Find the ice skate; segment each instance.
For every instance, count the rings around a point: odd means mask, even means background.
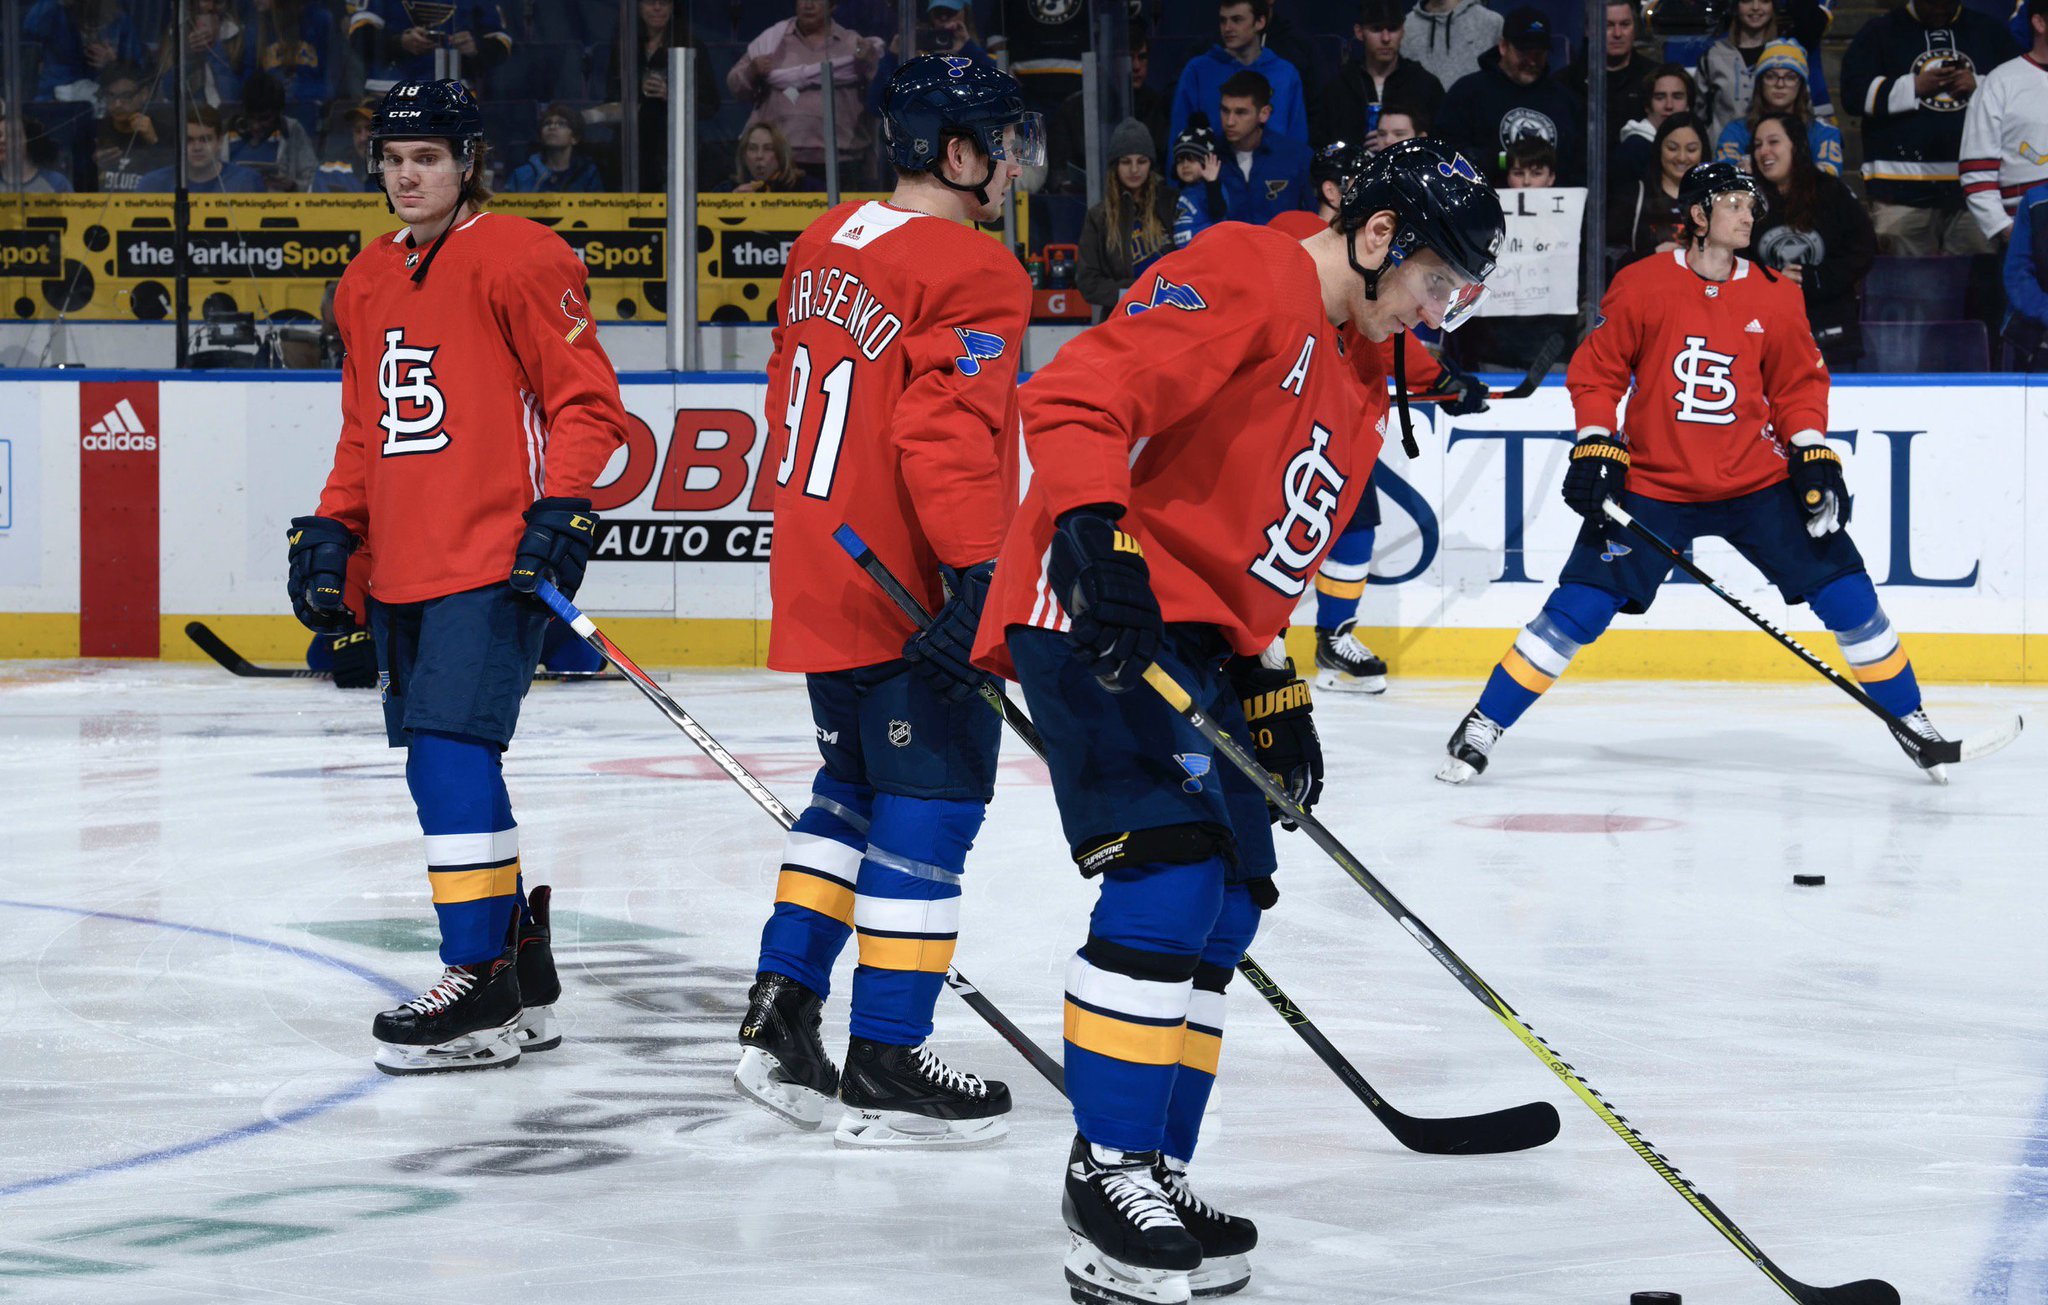
[[[741,1095],[789,1123],[805,1130],[818,1130],[839,1090],[839,1074],[821,1041],[822,999],[808,988],[783,974],[763,971],[748,991],[749,1004],[739,1035],[743,1051],[732,1082]]]
[[[1485,770],[1491,749],[1501,736],[1503,728],[1484,715],[1475,707],[1464,718],[1447,743],[1448,759],[1435,776],[1438,780],[1452,784],[1463,784]]]
[[[1377,695],[1386,692],[1387,665],[1355,636],[1356,620],[1348,620],[1333,629],[1317,628],[1315,662],[1318,670],[1315,686],[1336,691]]]
[[[527,893],[527,913],[515,917],[516,967],[522,1006],[518,1034],[521,1052],[548,1051],[558,1046],[562,1039],[552,1009],[562,991],[552,955],[549,916],[552,889],[544,884]]]
[[[847,1148],[970,1147],[991,1144],[1006,1136],[1011,1099],[1007,1085],[948,1067],[926,1044],[915,1047],[894,1046],[855,1037],[850,1044],[838,1096],[847,1110],[835,1134],[836,1145]]]
[[[1929,741],[1945,741],[1932,725],[1923,707],[1915,710],[1900,719],[1916,734]],[[1908,749],[1906,754],[1924,770],[1930,780],[1936,784],[1946,786],[1949,781],[1945,765],[1923,759],[1921,755]]]
[[[1093,1145],[1077,1134],[1070,1154],[1062,1205],[1063,1218],[1073,1236],[1064,1271],[1075,1303],[1106,1302],[1116,1305],[1172,1305],[1190,1300],[1189,1274],[1203,1263],[1203,1248],[1182,1221],[1177,1204],[1161,1182],[1162,1162],[1158,1152],[1129,1153]]]
[[[1229,1295],[1245,1288],[1252,1276],[1247,1254],[1257,1245],[1257,1228],[1250,1220],[1222,1213],[1209,1204],[1193,1191],[1187,1180],[1187,1163],[1162,1155],[1152,1174],[1172,1202],[1184,1227],[1202,1248],[1202,1262],[1189,1276],[1190,1292],[1196,1298]]]
[[[374,1062],[379,1070],[392,1076],[491,1068],[515,1064],[519,1058],[520,993],[515,962],[509,954],[481,964],[448,967],[439,981],[421,996],[376,1016],[372,1032],[379,1043]]]

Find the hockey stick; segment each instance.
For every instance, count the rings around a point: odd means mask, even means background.
[[[1146,681],[1224,757],[1256,785],[1286,818],[1293,821],[1460,983],[1641,1158],[1719,1232],[1789,1296],[1805,1305],[1900,1305],[1899,1293],[1888,1283],[1874,1278],[1837,1286],[1817,1287],[1794,1280],[1763,1252],[1716,1205],[1660,1153],[1566,1061],[1319,821],[1298,806],[1265,769],[1193,702],[1189,694],[1156,662],[1144,671]]]
[[[247,660],[201,622],[191,621],[184,628],[191,641],[225,669],[238,677],[261,678],[332,679],[332,671],[303,668],[262,666]],[[627,677],[613,672],[567,672],[536,669],[534,681],[563,682],[620,682]]]
[[[2023,718],[2016,715],[2009,726],[1984,732],[1966,739],[1926,740],[1855,685],[1722,586],[1681,551],[1674,548],[1610,498],[1602,501],[1606,514],[1693,577],[1880,719],[1900,743],[1923,767],[1976,759],[1995,752],[2013,742],[2023,730]]]
[[[536,590],[539,597],[590,646],[606,657],[640,692],[786,830],[794,826],[797,816],[645,672],[634,663],[551,583],[542,579]],[[958,971],[949,967],[945,977],[946,985],[957,994],[1064,1096],[1064,1068],[1043,1050]]]
[[[1539,349],[1523,380],[1514,387],[1504,390],[1488,390],[1487,395],[1488,401],[1524,399],[1533,395],[1564,350],[1564,341],[1562,335],[1552,334]],[[1438,390],[1410,396],[1411,402],[1434,402],[1459,397],[1458,391]]]
[[[1560,1123],[1556,1109],[1549,1102],[1535,1102],[1473,1116],[1433,1118],[1409,1116],[1386,1102],[1270,976],[1247,955],[1236,966],[1258,993],[1405,1147],[1421,1153],[1459,1155],[1494,1154],[1528,1149],[1545,1144],[1558,1134]],[[920,629],[933,620],[920,603],[848,525],[841,525],[833,537]],[[1042,762],[1047,758],[1042,738],[1020,708],[991,680],[983,682],[981,694]]]

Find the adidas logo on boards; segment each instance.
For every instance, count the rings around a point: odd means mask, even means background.
[[[92,427],[82,441],[83,447],[91,451],[151,451],[157,448],[157,438],[145,433],[142,421],[129,400],[123,398]]]
[[[1753,318],[1744,329],[1746,333],[1760,334],[1765,332],[1761,324],[1759,319]]]

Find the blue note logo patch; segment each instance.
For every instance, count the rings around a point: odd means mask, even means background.
[[[966,328],[954,328],[962,343],[964,355],[955,359],[956,369],[961,376],[973,377],[980,374],[983,362],[1000,358],[1006,349],[1006,341],[998,335]]]
[[[1156,276],[1149,303],[1142,303],[1134,300],[1126,305],[1126,315],[1136,315],[1152,308],[1169,307],[1191,312],[1205,310],[1208,306],[1198,291],[1190,284],[1179,284],[1171,282],[1162,276]]]
[[[1183,791],[1189,794],[1201,793],[1203,786],[1202,779],[1212,770],[1213,760],[1208,754],[1195,753],[1174,754],[1173,759],[1186,772],[1187,778],[1180,783]]]

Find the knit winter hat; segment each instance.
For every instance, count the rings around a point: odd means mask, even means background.
[[[1755,75],[1760,76],[1771,70],[1784,70],[1796,73],[1803,82],[1810,82],[1808,56],[1801,44],[1792,40],[1782,39],[1766,44],[1753,69]]]
[[[1127,156],[1138,155],[1154,160],[1154,143],[1150,131],[1140,122],[1134,118],[1126,118],[1115,127],[1110,137],[1108,155],[1111,164]]]

